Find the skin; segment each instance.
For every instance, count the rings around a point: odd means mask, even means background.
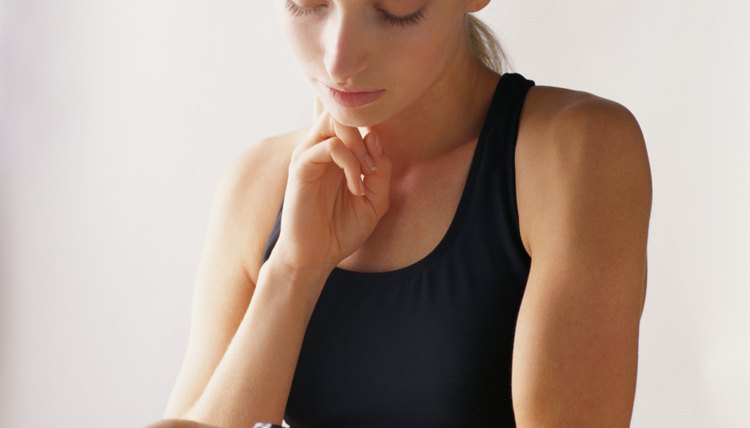
[[[377,135],[392,165],[388,212],[384,214],[365,242],[337,265],[352,270],[390,270],[413,263],[428,253],[440,240],[452,217],[455,204],[463,186],[463,179],[456,180],[454,176],[465,174],[481,129],[483,119],[499,77],[470,55],[464,33],[465,13],[481,10],[487,1],[394,1],[380,6],[392,15],[405,16],[423,9],[426,17],[415,26],[395,27],[383,22],[382,13],[372,2],[331,2],[323,10],[298,17],[290,16],[283,0],[276,2],[283,32],[308,80],[316,92],[320,106],[342,127],[357,126],[362,135],[373,133]],[[344,108],[337,104],[319,83],[359,89],[385,89],[385,94],[373,104],[357,109]],[[428,238],[411,246],[404,246],[393,240],[393,236],[403,235],[408,230]],[[343,133],[342,140],[356,153],[363,153],[359,139]],[[358,176],[367,163],[363,160],[360,171],[354,166],[349,176]],[[299,2],[307,8],[318,4],[314,2]],[[456,172],[446,176],[445,170]]]
[[[314,125],[267,139],[252,146],[228,166],[217,189],[195,289],[192,325],[188,350],[165,414],[164,427],[197,427],[185,419],[225,427],[252,426],[253,421],[281,422],[305,326],[329,271],[334,266],[361,271],[392,270],[412,264],[430,252],[444,235],[455,212],[486,110],[499,76],[470,56],[462,31],[464,13],[480,10],[489,0],[298,1],[303,7],[327,6],[314,14],[294,18],[277,0],[283,31],[318,96]],[[516,151],[516,187],[521,238],[533,261],[517,323],[512,372],[513,401],[518,427],[628,427],[635,393],[639,324],[645,296],[647,235],[651,206],[651,177],[645,143],[636,119],[624,106],[588,93],[537,85],[529,90],[522,112]],[[386,90],[375,103],[355,110],[338,106],[316,82],[321,82],[356,88]],[[262,263],[262,251],[283,197],[285,204],[280,238],[269,262]],[[425,19],[407,28],[389,27],[383,20],[382,9],[395,16],[408,14],[426,6]],[[368,156],[378,170],[369,170]]]

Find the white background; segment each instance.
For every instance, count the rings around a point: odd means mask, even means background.
[[[308,124],[311,114],[311,94],[279,32],[271,1],[113,0],[5,0],[0,3],[0,256],[0,427],[136,427],[161,417],[187,342],[192,289],[212,193],[220,172],[231,158],[261,138]],[[653,176],[654,197],[649,246],[649,292],[643,319],[638,387],[633,427],[750,427],[750,171],[750,2],[743,0],[693,1],[599,0],[564,1],[496,0],[479,15],[495,29],[511,57],[513,69],[540,84],[582,90],[621,102],[637,116],[647,140]]]

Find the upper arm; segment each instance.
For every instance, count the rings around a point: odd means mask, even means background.
[[[194,287],[189,339],[185,356],[165,411],[164,417],[180,417],[197,401],[229,345],[249,305],[262,261],[262,252],[267,236],[271,231],[283,193],[288,162],[284,164],[288,151],[281,142],[268,139],[253,145],[230,162],[223,171],[216,186],[211,204],[209,221],[200,258]]]
[[[651,178],[645,143],[637,122],[630,112],[619,104],[596,97],[577,101],[554,116],[545,134],[527,154],[533,167],[518,180],[519,194],[524,196],[522,220],[532,262],[517,325],[513,359],[513,402],[519,427],[572,426],[582,427],[629,426],[635,390],[639,325],[645,290],[647,232],[651,207]]]

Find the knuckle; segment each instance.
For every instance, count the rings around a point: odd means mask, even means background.
[[[291,156],[291,162],[293,162],[299,158],[303,150],[301,144],[298,144],[293,150]]]
[[[308,150],[301,150],[294,155],[292,157],[289,164],[289,171],[295,170],[300,168],[301,166],[309,156]]]
[[[300,159],[295,159],[290,162],[288,169],[288,173],[290,176],[294,176],[299,171],[301,162]]]
[[[343,143],[338,137],[334,137],[327,139],[325,143],[327,149],[332,152],[333,151],[337,150]]]

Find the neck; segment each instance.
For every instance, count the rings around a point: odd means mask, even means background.
[[[472,57],[471,61],[457,61],[420,96],[418,101],[384,122],[374,126],[359,128],[362,136],[371,131],[376,132],[386,153],[393,162],[393,173],[398,173],[447,153],[460,146],[477,140],[493,95],[499,76]]]

